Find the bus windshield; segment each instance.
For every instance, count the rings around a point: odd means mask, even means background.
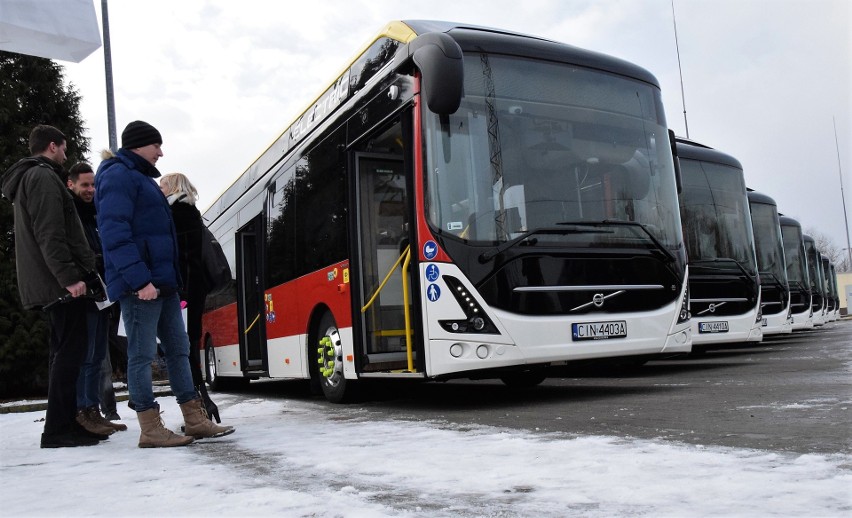
[[[681,210],[690,264],[711,263],[721,260],[733,260],[750,273],[754,273],[756,261],[752,244],[753,239],[742,169],[714,163],[681,158],[681,167],[683,178],[683,190],[681,196]]]
[[[426,204],[429,221],[440,234],[474,244],[497,246],[536,232],[536,240],[574,247],[617,247],[631,245],[676,250],[682,247],[672,155],[658,89],[644,83],[620,76],[564,64],[482,53],[465,55],[464,97],[458,111],[451,116],[426,115],[424,123],[428,188]],[[552,231],[560,226],[603,223],[586,232]]]
[[[782,226],[783,241],[785,249],[785,255],[788,278],[791,284],[796,284],[801,287],[807,288],[808,280],[806,274],[805,267],[806,261],[802,244],[802,237],[800,229],[795,226],[788,226]]]
[[[760,203],[752,203],[750,207],[753,227],[753,233],[757,257],[757,261],[762,280],[768,273],[772,282],[787,285],[787,277],[783,244],[778,221],[776,206]]]

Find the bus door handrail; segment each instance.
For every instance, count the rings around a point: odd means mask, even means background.
[[[361,309],[362,314],[366,312],[373,304],[378,296],[402,261],[402,279],[405,332],[407,364],[409,372],[415,372],[413,360],[413,350],[411,336],[411,323],[408,282],[408,274],[411,258],[411,250],[410,245],[408,245],[387,273],[382,281],[365,305]]]

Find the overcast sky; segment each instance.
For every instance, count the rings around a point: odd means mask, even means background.
[[[188,175],[201,192],[200,209],[204,209],[337,77],[351,57],[389,21],[399,19],[432,19],[465,22],[532,34],[623,58],[649,70],[660,80],[669,124],[679,135],[686,135],[670,0],[489,0],[410,2],[379,0],[318,0],[302,3],[249,0],[233,2],[149,0],[145,2],[110,2],[109,10],[118,134],[132,120],[143,119],[162,132],[164,156],[157,165],[163,173],[179,171]],[[838,248],[847,248],[839,168],[842,172],[847,208],[852,206],[852,4],[848,0],[674,0],[690,138],[734,156],[743,164],[748,186],[774,197],[781,211],[829,237]],[[99,50],[78,64],[64,63],[66,74],[82,95],[82,115],[87,124],[95,165],[98,151],[108,146],[103,51]],[[836,122],[839,159],[836,146],[833,118]],[[99,19],[101,2],[94,1]]]

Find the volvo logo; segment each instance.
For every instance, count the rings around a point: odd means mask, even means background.
[[[597,293],[593,295],[591,302],[588,302],[572,309],[569,311],[577,311],[585,308],[589,306],[593,305],[597,308],[603,307],[606,300],[610,298],[615,297],[622,294],[626,292],[626,290],[619,290],[612,293],[605,295],[601,293]]]
[[[704,310],[697,313],[697,315],[702,315],[708,313],[715,313],[715,310],[726,304],[727,301],[721,301],[723,302],[715,303],[709,303],[707,309]]]

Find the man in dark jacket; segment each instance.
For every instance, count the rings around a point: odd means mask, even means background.
[[[112,413],[117,415],[116,402],[112,381],[112,369],[108,351],[109,343],[110,313],[109,309],[102,309],[93,301],[89,301],[87,309],[87,323],[88,335],[87,350],[77,383],[78,422],[88,430],[96,433],[107,434],[128,429],[126,425],[112,422],[101,415],[99,406],[107,405]],[[83,226],[87,241],[95,256],[98,273],[104,275],[101,241],[97,229],[97,216],[94,204],[94,173],[90,164],[80,161],[69,169],[67,185],[73,196],[77,213]]]
[[[107,436],[92,434],[77,424],[76,384],[87,343],[86,314],[86,300],[80,298],[88,291],[84,280],[95,267],[95,258],[87,242],[71,196],[64,184],[64,173],[61,164],[66,160],[66,137],[55,127],[39,124],[29,135],[29,148],[33,156],[20,160],[5,173],[0,184],[3,195],[13,202],[17,275],[20,299],[26,309],[46,308],[50,325],[50,352],[48,402],[41,447],[50,448],[94,445]],[[62,298],[65,303],[55,303]]]
[[[103,248],[107,287],[110,300],[119,300],[128,341],[128,386],[141,428],[139,447],[169,447],[189,444],[195,438],[216,437],[232,433],[234,428],[218,426],[210,421],[193,384],[189,361],[189,342],[182,317],[178,292],[180,285],[177,239],[169,205],[155,180],[161,174],[154,165],[162,155],[162,139],[158,130],[144,121],[133,121],[122,131],[122,147],[115,156],[102,162],[95,178],[95,202],[98,214],[98,226]],[[184,415],[186,436],[176,435],[163,425],[152,389],[151,364],[156,354],[158,336],[165,356],[171,389]]]

